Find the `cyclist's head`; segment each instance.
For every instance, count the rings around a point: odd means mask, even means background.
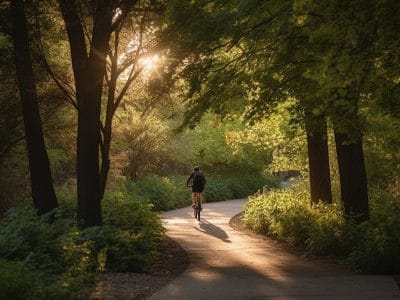
[[[193,171],[199,171],[200,170],[198,166],[195,166],[193,169]]]

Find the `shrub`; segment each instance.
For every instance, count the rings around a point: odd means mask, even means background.
[[[4,259],[0,259],[0,299],[14,299],[18,300],[33,299],[41,299],[43,295],[41,293],[41,288],[38,284],[38,273],[28,272],[23,268],[21,263]]]
[[[304,244],[306,240],[310,237],[309,231],[311,224],[311,219],[312,211],[309,207],[307,195],[304,191],[280,190],[274,190],[265,194],[260,194],[250,198],[249,202],[245,208],[244,222],[250,227],[257,231],[274,236],[293,244]]]
[[[226,200],[233,198],[234,198],[229,187],[227,178],[223,176],[208,176],[207,178],[207,182],[206,187],[204,192],[205,198],[207,202],[212,202]]]
[[[305,243],[310,252],[317,255],[335,255],[339,257],[346,257],[357,242],[360,233],[354,223],[350,220],[345,220],[342,211],[341,206],[336,204],[328,205],[324,204],[314,205],[309,232],[309,237]]]
[[[175,208],[181,199],[177,192],[177,187],[175,182],[170,179],[166,177],[161,177],[154,175],[150,175],[143,178],[136,183],[131,181],[126,181],[125,186],[125,190],[128,195],[143,202],[152,203],[154,210],[159,211],[167,210]]]
[[[115,193],[103,199],[103,227],[90,227],[80,231],[75,225],[76,215],[72,211],[67,199],[63,199],[59,202],[64,204],[58,210],[54,221],[50,223],[47,217],[37,217],[34,210],[30,207],[22,207],[11,209],[0,222],[0,262],[5,270],[10,270],[8,274],[3,274],[1,278],[10,283],[0,285],[0,295],[7,295],[19,287],[21,291],[14,297],[29,298],[41,298],[57,299],[76,298],[78,293],[84,298],[94,280],[96,272],[108,270],[117,271],[143,271],[157,255],[159,239],[163,231],[158,214],[152,212],[149,205],[127,198],[121,193]],[[23,297],[26,289],[32,290],[29,297]],[[24,274],[19,281],[18,274]]]
[[[137,201],[128,201],[120,194],[104,201],[104,226],[102,227],[103,233],[109,241],[106,251],[107,257],[106,269],[117,271],[143,271],[146,267],[157,255],[157,250],[160,237],[163,233],[163,229],[159,215],[151,211],[151,206],[145,203],[141,203]]]
[[[269,189],[279,187],[279,180],[277,177],[269,175],[265,175],[258,173],[250,173],[242,172],[238,174],[236,173],[221,175],[213,175],[209,177],[205,192],[207,201],[211,202],[232,199],[244,198],[259,191],[261,191],[265,188]]]
[[[375,273],[400,273],[400,259],[399,255],[400,251],[400,209],[393,201],[388,192],[375,189],[373,189],[370,196],[370,208],[371,220],[360,225],[360,239],[354,250],[350,255],[350,260],[357,270]]]
[[[20,265],[24,273],[30,274],[34,271],[41,275],[38,279],[35,288],[35,292],[41,291],[45,298],[72,294],[79,289],[79,282],[75,282],[78,275],[80,276],[82,281],[90,278],[89,272],[96,270],[88,256],[89,250],[85,244],[80,245],[75,242],[74,237],[79,234],[78,230],[74,228],[72,220],[68,219],[57,218],[50,224],[47,216],[37,217],[33,208],[27,207],[10,209],[6,215],[0,222],[0,257],[12,261],[16,264]]]
[[[347,258],[357,270],[372,273],[400,273],[400,235],[400,210],[394,203],[387,192],[373,189],[370,196],[370,205],[371,219],[359,225],[354,224],[351,220],[346,220],[343,215],[341,206],[337,204],[320,204],[311,206],[307,190],[298,185],[289,190],[274,190],[270,192],[250,197],[249,201],[245,208],[244,221],[247,226],[258,232],[276,237],[294,245],[305,245],[309,253],[320,255],[334,255]]]
[[[12,260],[17,259],[22,259],[26,265],[29,265],[32,269],[43,268],[55,272],[59,271],[59,262],[54,258],[59,258],[62,251],[60,246],[61,236],[68,231],[72,224],[72,220],[66,220],[58,218],[50,225],[46,216],[41,217],[37,217],[33,208],[27,207],[15,208],[10,209],[0,223],[0,257]]]
[[[343,255],[350,247],[355,235],[351,230],[352,226],[344,220],[340,206],[335,204],[331,205],[321,204],[315,205],[311,208],[308,191],[299,186],[289,190],[276,190],[251,197],[245,209],[244,221],[246,225],[255,230],[262,233],[274,236],[291,244],[296,245],[305,245],[312,254],[330,254]]]
[[[127,197],[138,199],[142,202],[152,204],[154,210],[159,211],[174,209],[186,206],[190,203],[191,195],[191,190],[186,187],[186,183],[187,177],[179,175],[168,177],[162,177],[154,175],[150,175],[136,182],[128,181],[125,182],[123,190]],[[259,174],[250,174],[242,173],[237,174],[211,175],[207,176],[207,182],[205,190],[205,202],[211,202],[232,199],[243,198],[254,193],[258,190],[262,190],[265,186],[269,188],[279,186],[279,181],[276,177]]]

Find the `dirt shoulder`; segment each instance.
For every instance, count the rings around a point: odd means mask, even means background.
[[[165,235],[162,240],[161,247],[161,255],[153,265],[149,269],[146,273],[108,273],[102,274],[98,277],[95,288],[89,299],[125,299],[129,300],[144,299],[158,291],[170,281],[183,272],[189,266],[189,259],[187,253],[172,239]]]

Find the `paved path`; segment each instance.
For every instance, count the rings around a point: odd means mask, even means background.
[[[229,219],[242,210],[245,200],[233,200],[222,202],[206,204],[202,214],[202,221],[198,222],[194,218],[190,207],[164,213],[163,219],[168,235],[177,241],[189,254],[191,258],[191,264],[185,272],[167,285],[161,290],[148,299],[154,300],[159,299],[165,300],[172,299],[250,299],[254,300],[265,299],[400,299],[400,291],[392,277],[382,276],[356,275],[343,267],[305,259],[291,254],[259,237],[253,236],[233,230],[229,225]]]

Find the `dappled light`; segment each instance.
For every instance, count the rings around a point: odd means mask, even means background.
[[[122,8],[117,8],[114,10],[114,14],[112,19],[112,23],[115,23],[116,20],[121,17],[121,16],[123,12],[121,9]]]
[[[145,69],[147,71],[151,71],[157,67],[160,62],[160,59],[158,55],[156,54],[154,55],[148,55],[144,57],[139,59],[139,65]]]

